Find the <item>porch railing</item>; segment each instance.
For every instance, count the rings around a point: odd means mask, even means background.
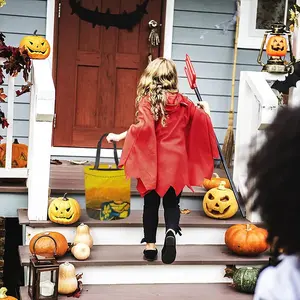
[[[250,156],[253,152],[258,150],[264,139],[264,130],[272,121],[276,115],[278,108],[278,99],[268,83],[267,80],[283,80],[285,75],[276,75],[260,72],[254,72],[242,71],[240,77],[236,131],[235,146],[234,164],[233,179],[239,191],[243,197],[247,197],[246,179],[247,181],[247,164]],[[252,213],[251,214],[247,208],[247,218],[252,221],[259,221],[260,219],[258,214]],[[251,199],[248,204],[251,205]]]
[[[55,91],[49,60],[33,60],[33,64],[31,74],[32,85],[30,103],[29,130],[28,157],[27,168],[11,168],[14,121],[15,77],[8,77],[7,112],[6,116],[10,125],[7,129],[6,140],[7,147],[6,156],[6,164],[5,168],[0,168],[0,178],[27,178],[28,198],[28,216],[30,220],[47,220],[48,193],[50,177],[50,157],[52,134],[54,111],[55,95]]]

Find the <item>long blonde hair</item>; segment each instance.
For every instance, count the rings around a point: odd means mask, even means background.
[[[164,127],[166,124],[166,120],[167,116],[165,108],[167,101],[166,93],[169,92],[173,93],[178,92],[178,83],[177,72],[176,67],[173,61],[163,58],[157,58],[148,64],[141,77],[138,85],[137,90],[136,105],[137,109],[142,98],[149,95],[149,101],[151,105],[151,110],[153,117],[155,121],[161,119],[161,123]]]

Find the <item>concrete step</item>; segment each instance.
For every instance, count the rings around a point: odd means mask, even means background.
[[[84,261],[78,261],[69,253],[62,258],[57,259],[59,263],[67,261],[72,263],[76,268],[76,273],[83,273],[83,283],[88,284],[136,284],[159,283],[212,283],[229,282],[230,280],[224,277],[224,270],[227,265],[247,266],[252,265],[265,265],[268,261],[268,254],[266,253],[256,257],[245,257],[234,255],[225,245],[177,245],[177,260],[171,265],[164,265],[160,259],[161,247],[158,247],[159,252],[159,256],[157,260],[153,262],[148,262],[144,260],[142,254],[143,246],[94,246],[91,250],[91,254],[88,260]],[[28,246],[20,246],[19,250],[21,265],[25,267],[29,266],[30,252]]]
[[[25,244],[29,244],[31,237],[38,233],[45,231],[57,231],[61,233],[67,238],[68,242],[72,242],[75,235],[76,227],[82,222],[88,225],[91,229],[91,233],[93,237],[95,245],[138,245],[143,237],[142,218],[142,211],[132,211],[129,217],[123,220],[111,221],[104,222],[89,218],[84,209],[80,221],[74,224],[66,226],[53,223],[50,221],[29,221],[26,209],[18,209],[19,223],[25,226]],[[209,218],[201,211],[191,211],[191,213],[186,215],[181,215],[180,225],[182,229],[182,236],[178,236],[177,243],[182,245],[193,244],[224,244],[224,235],[226,230],[232,225],[239,223],[249,223],[249,221],[243,218],[238,214],[231,219],[225,220],[220,220]],[[159,217],[159,226],[157,234],[157,244],[163,244],[165,232],[163,212],[161,211]]]
[[[253,295],[243,294],[236,291],[228,284],[221,284],[151,284],[129,285],[84,285],[80,299],[85,300],[94,300],[98,299],[107,300],[114,300],[118,299],[127,300],[144,300],[161,299],[165,300],[169,299],[178,300],[184,300],[188,299],[193,300],[206,299],[221,300],[248,300],[253,299]],[[21,296],[21,300],[30,300],[26,287],[21,287],[20,292]],[[59,296],[58,300],[64,300],[71,299],[66,296]]]

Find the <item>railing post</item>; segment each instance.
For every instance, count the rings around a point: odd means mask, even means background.
[[[47,220],[48,197],[48,193],[50,177],[50,161],[51,153],[52,131],[54,111],[55,93],[51,70],[48,61],[44,60],[33,60],[33,87],[31,100],[30,119],[29,153],[29,174],[27,183],[28,191],[28,216],[29,220]]]

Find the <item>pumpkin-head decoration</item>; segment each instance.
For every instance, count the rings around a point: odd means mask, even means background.
[[[80,219],[81,213],[81,209],[79,203],[75,199],[67,197],[67,193],[63,197],[55,198],[54,199],[50,204],[48,210],[48,215],[50,220],[55,223],[62,224],[66,225],[75,223],[76,222]]]
[[[19,47],[21,48],[25,48],[28,52],[29,57],[33,59],[46,59],[50,54],[50,47],[49,43],[44,37],[36,35],[37,31],[37,29],[32,36],[25,36],[21,41]]]
[[[287,53],[287,43],[286,38],[282,35],[271,35],[267,43],[266,50],[267,55],[274,57],[282,57],[286,55]]]
[[[31,240],[30,239],[29,248],[31,253],[37,255],[42,256],[46,258],[53,257],[53,256],[58,257],[64,256],[65,254],[69,249],[68,243],[65,237],[65,236],[58,232],[54,232],[51,231],[47,232],[42,232],[37,234],[33,236]]]
[[[11,296],[7,296],[6,293],[7,293],[7,289],[6,287],[2,287],[1,289],[0,287],[0,299],[11,300],[19,300],[16,298]]]
[[[24,144],[20,144],[17,139],[15,139],[12,145],[12,168],[23,168],[27,167],[28,147],[28,146]],[[6,155],[6,143],[2,144],[0,144],[0,167],[5,167]]]
[[[225,186],[226,188],[230,188],[230,183],[228,179],[226,178],[220,178],[218,174],[217,173],[213,173],[213,177],[210,179],[204,179],[203,183],[203,187],[207,190],[209,190],[213,188],[215,188],[219,186],[221,181],[224,181],[226,183]]]
[[[235,215],[238,209],[238,205],[234,195],[231,189],[225,188],[225,182],[221,181],[218,187],[209,190],[205,195],[203,201],[203,209],[206,215],[212,218],[221,219],[226,219],[230,218]]]
[[[269,246],[266,239],[267,239],[268,234],[267,230],[258,227],[252,224],[236,224],[227,229],[225,236],[225,242],[228,248],[235,253],[239,255],[251,256],[255,256],[267,250]]]

